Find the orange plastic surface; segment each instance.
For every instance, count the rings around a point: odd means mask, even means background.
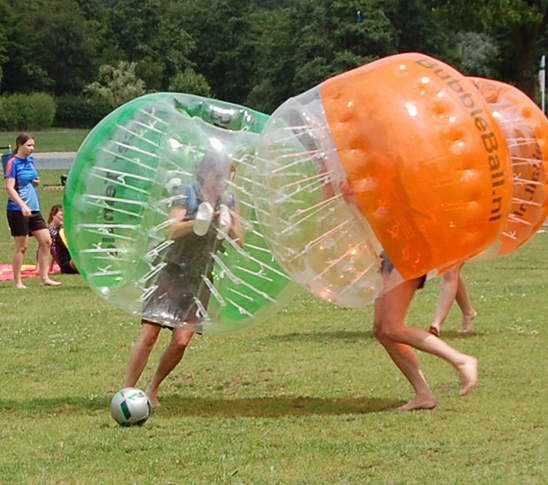
[[[411,53],[388,57],[330,79],[319,85],[327,119],[338,153],[362,210],[391,261],[405,279],[418,277],[434,269],[442,270],[476,255],[498,238],[508,218],[512,194],[510,160],[504,139],[483,97],[469,80],[448,65],[422,54]]]
[[[548,120],[537,104],[521,91],[513,86],[494,80],[479,78],[469,78],[490,105],[505,137],[511,156],[514,181],[513,188],[512,208],[504,230],[500,238],[500,247],[496,255],[504,255],[522,245],[535,234],[548,215]]]

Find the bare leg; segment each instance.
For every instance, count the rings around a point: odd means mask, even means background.
[[[458,288],[456,296],[456,300],[462,312],[462,323],[458,333],[467,333],[470,328],[470,323],[477,315],[477,311],[473,308],[465,282],[461,275],[459,274]]]
[[[441,333],[441,329],[444,322],[448,315],[452,305],[457,296],[462,265],[461,264],[446,271],[441,277],[441,284],[440,295],[438,301],[434,318],[429,330],[432,333],[438,337]]]
[[[33,232],[32,235],[37,239],[39,246],[38,256],[40,279],[40,284],[44,286],[57,286],[61,285],[61,282],[55,281],[49,278],[49,261],[52,241],[51,240],[51,236],[48,229],[42,229]]]
[[[437,404],[437,400],[430,389],[418,363],[417,359],[409,345],[393,340],[387,331],[392,325],[403,325],[406,312],[415,291],[417,284],[416,280],[404,282],[376,300],[375,305],[374,334],[385,348],[394,362],[411,384],[415,392],[415,398],[399,408],[401,410],[424,409],[433,409]]]
[[[375,320],[374,327],[375,335],[384,346],[393,360],[413,386],[416,394],[415,398],[399,409],[405,410],[436,407],[437,402],[421,372],[416,359],[411,350],[405,346],[410,346],[442,358],[454,366],[462,379],[461,396],[469,393],[475,386],[477,379],[477,361],[474,357],[461,353],[427,331],[417,328],[405,326],[404,321],[407,308],[410,303],[419,280],[411,280],[403,283],[376,300],[375,305]]]
[[[142,327],[140,336],[131,351],[126,373],[124,387],[135,387],[148,361],[151,352],[156,342],[162,327],[158,325],[146,322],[142,322]]]
[[[21,271],[25,253],[26,253],[28,246],[29,236],[14,236],[15,245],[15,249],[13,254],[12,265],[14,273],[14,287],[20,289],[25,289],[26,287],[22,282]]]
[[[194,333],[186,328],[174,327],[171,342],[164,352],[160,360],[156,371],[151,382],[146,391],[153,407],[159,407],[161,405],[157,397],[158,388],[163,381],[179,363],[183,357],[185,351]]]

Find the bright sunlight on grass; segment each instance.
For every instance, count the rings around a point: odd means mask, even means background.
[[[121,428],[110,418],[109,403],[114,393],[122,387],[127,358],[140,330],[138,318],[122,313],[91,292],[79,275],[55,275],[64,285],[59,288],[41,288],[36,279],[26,280],[27,291],[14,290],[9,282],[0,282],[1,328],[0,444],[1,448],[0,484],[130,484],[134,483],[179,484],[544,484],[548,475],[548,426],[546,418],[548,352],[547,312],[548,234],[538,234],[520,250],[497,260],[465,265],[463,273],[478,314],[468,335],[456,334],[461,318],[455,307],[444,327],[443,337],[453,346],[480,359],[480,379],[477,389],[465,398],[458,395],[460,385],[456,372],[443,361],[428,354],[417,355],[440,404],[434,411],[398,412],[393,409],[411,398],[413,392],[372,334],[372,306],[356,309],[339,308],[305,294],[296,298],[286,309],[253,329],[231,336],[196,336],[181,364],[160,389],[162,405],[142,428]],[[414,297],[408,323],[427,329],[434,314],[440,280],[432,280]],[[4,217],[0,218],[0,249],[3,263],[10,262],[13,246]],[[164,330],[139,387],[145,388],[171,332]],[[43,210],[62,200],[62,189],[42,186],[40,194]],[[44,185],[60,180],[57,171],[42,171]],[[31,262],[37,250],[34,240],[26,256]]]

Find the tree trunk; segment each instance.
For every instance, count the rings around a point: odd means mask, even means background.
[[[533,99],[535,99],[535,95],[538,87],[537,76],[536,53],[536,46],[538,41],[540,30],[540,23],[528,28],[521,26],[516,26],[513,31],[513,38],[516,56],[516,81],[517,87],[523,91]]]

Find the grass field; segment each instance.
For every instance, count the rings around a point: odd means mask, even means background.
[[[196,336],[183,362],[160,390],[162,405],[142,428],[121,428],[109,416],[109,400],[122,385],[128,353],[139,332],[138,319],[121,312],[90,292],[79,275],[59,275],[61,288],[41,288],[36,279],[26,280],[27,291],[15,291],[9,282],[0,282],[1,327],[0,340],[0,484],[213,484],[546,484],[548,475],[548,422],[546,418],[548,353],[547,310],[548,234],[537,234],[527,245],[509,256],[492,261],[466,264],[464,272],[478,315],[468,335],[458,335],[459,315],[455,307],[444,327],[443,338],[459,349],[480,359],[480,380],[477,389],[467,397],[458,397],[459,383],[456,373],[445,362],[425,354],[418,355],[424,372],[440,401],[436,410],[405,413],[392,410],[412,396],[410,388],[371,333],[372,308],[341,309],[302,293],[286,309],[255,328],[230,336]],[[427,329],[433,315],[440,282],[434,279],[414,298],[408,322]],[[12,246],[4,216],[0,220],[0,251],[3,263],[11,260]],[[39,190],[44,211],[62,199],[62,190]],[[42,184],[58,182],[59,172],[42,171]],[[154,365],[170,334],[166,330],[151,359]],[[155,368],[151,364],[139,386],[144,388]]]
[[[79,129],[53,129],[49,130],[31,132],[36,139],[36,148],[37,152],[75,152],[89,132],[91,130]],[[10,145],[14,147],[16,138],[19,132],[0,132],[0,147],[4,147]]]

